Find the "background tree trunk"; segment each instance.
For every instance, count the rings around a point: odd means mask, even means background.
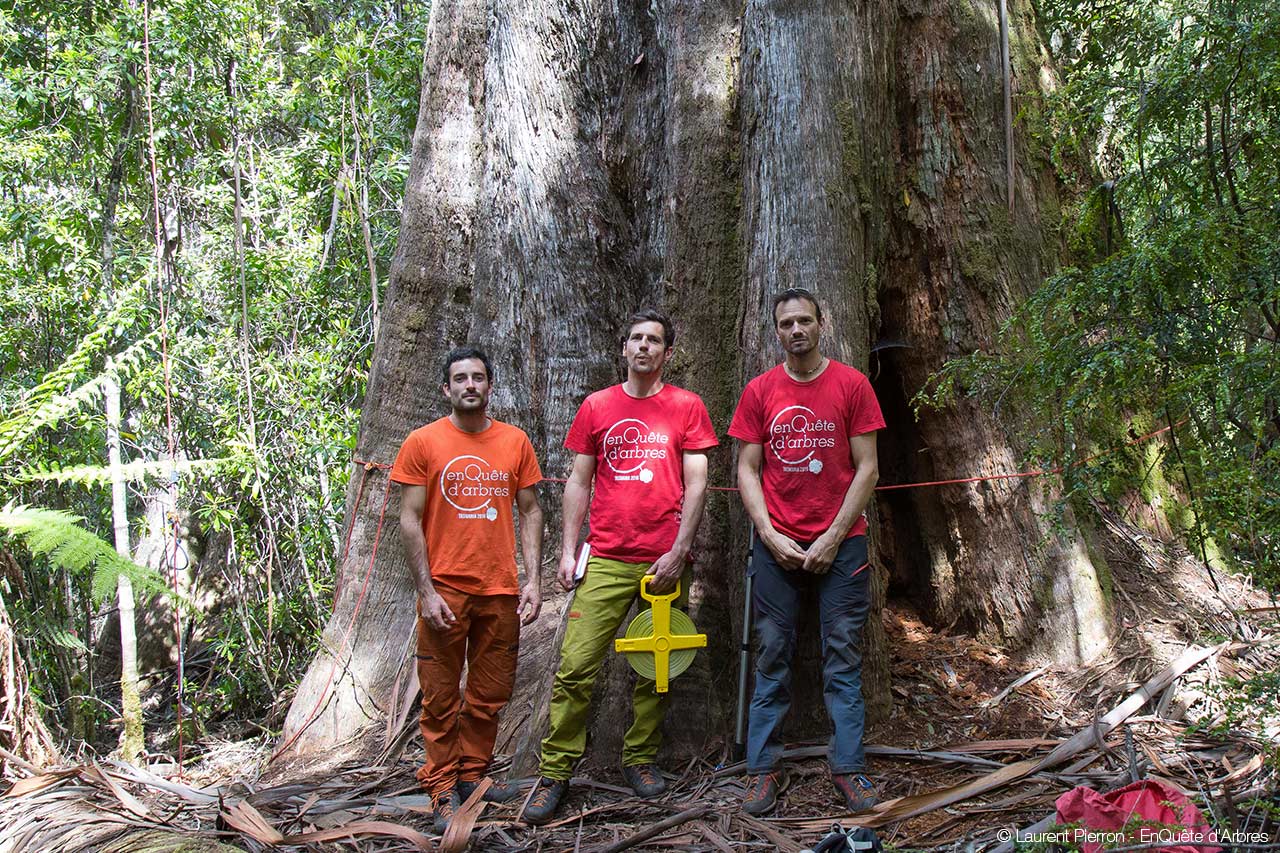
[[[122,729],[119,745],[120,758],[126,762],[134,762],[145,747],[145,735],[139,689],[134,590],[130,578],[121,573],[117,579],[121,673],[120,677]],[[108,363],[104,388],[106,411],[108,455],[111,472],[113,533],[116,552],[126,559],[132,559],[126,503],[126,488],[121,465],[120,439],[121,405],[120,401],[121,389],[112,364]]]
[[[747,2],[684,0],[647,4],[537,0],[521,4],[442,0],[433,6],[409,186],[358,441],[358,458],[389,463],[409,430],[441,413],[438,360],[452,345],[471,340],[490,349],[498,369],[492,413],[529,431],[548,477],[564,477],[569,457],[560,444],[583,396],[621,378],[618,324],[639,306],[656,305],[674,314],[679,340],[669,379],[703,395],[726,446],[712,455],[712,484],[732,482],[733,447],[724,433],[744,382],[780,359],[767,310],[771,293],[796,284],[816,290],[832,318],[827,352],[872,374],[886,411],[882,483],[1009,471],[1018,461],[994,417],[963,404],[915,423],[906,403],[943,359],[987,343],[1010,307],[1057,262],[1059,185],[1020,127],[1016,206],[1011,215],[1002,201],[1006,179],[996,0]],[[1086,655],[1102,635],[1101,608],[1072,609],[1072,601],[1101,602],[1084,549],[1050,533],[1026,484],[884,493],[875,510],[876,604],[882,606],[890,581],[922,602],[929,617],[1023,646],[1069,622],[1073,641],[1055,651]],[[386,707],[397,672],[407,671],[415,601],[397,536],[386,528],[374,551],[381,506],[394,521],[399,500],[384,471],[356,471],[347,499],[352,543],[325,645],[299,689],[286,724],[285,744],[300,751],[331,750]],[[735,495],[715,493],[702,528],[691,615],[712,641],[691,672],[673,684],[677,711],[668,720],[669,748],[684,753],[725,735],[731,716],[746,523]],[[556,651],[551,642],[560,600],[547,573],[545,616],[523,636],[519,681],[498,748],[517,751],[517,768],[531,768]],[[1040,87],[1039,48],[1029,5],[1014,6],[1015,97],[1033,104]],[[824,727],[813,638],[808,639],[792,731],[811,735]],[[875,718],[890,708],[884,634],[878,618],[868,624],[867,695]],[[613,765],[626,719],[602,713],[592,723],[594,761]],[[627,669],[615,660],[601,676],[600,707],[626,707]],[[547,484],[543,503],[558,511],[560,486]],[[554,513],[547,553],[559,554]],[[870,355],[876,342],[907,344]]]
[[[15,634],[2,596],[0,596],[0,751],[0,772],[9,777],[12,764],[21,766],[25,763],[40,769],[61,761],[61,756],[54,740],[40,715],[38,700],[31,692],[24,657],[18,638]],[[0,574],[9,577],[21,578],[21,573],[9,552],[0,548]]]

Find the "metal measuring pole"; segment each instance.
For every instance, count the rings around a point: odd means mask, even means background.
[[[752,573],[752,566],[755,536],[754,524],[750,528],[747,557],[747,572],[744,584],[744,598],[742,627],[740,645],[737,704],[735,722],[735,733],[733,761],[741,761],[745,757],[746,745],[747,690],[751,648],[751,635],[753,608],[753,593],[754,579]]]

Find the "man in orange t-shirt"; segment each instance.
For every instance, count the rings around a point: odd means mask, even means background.
[[[543,519],[535,487],[543,477],[530,441],[524,431],[486,416],[494,375],[488,357],[476,347],[460,347],[445,356],[442,391],[452,407],[451,413],[410,433],[400,450],[390,477],[402,485],[400,527],[405,553],[417,590],[417,671],[423,695],[420,725],[426,756],[416,778],[432,798],[436,832],[443,833],[462,799],[473,791],[489,764],[497,732],[497,715],[510,698],[514,682],[520,626],[534,621],[540,609],[540,578]],[[518,508],[526,577],[524,587],[519,586],[515,547],[513,504]],[[515,787],[496,785],[485,795],[488,800],[510,799],[519,792]],[[464,661],[468,671],[464,696],[459,686]]]

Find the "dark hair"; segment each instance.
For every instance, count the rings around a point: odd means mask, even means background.
[[[622,340],[624,344],[630,336],[631,330],[638,324],[649,322],[655,322],[661,324],[663,328],[664,345],[668,350],[675,345],[675,330],[668,316],[652,308],[637,311],[628,318],[623,328]]]
[[[805,288],[791,287],[775,295],[772,300],[772,314],[776,323],[776,313],[778,306],[788,301],[797,300],[806,300],[814,307],[816,318],[820,323],[822,319],[822,310],[815,295]]]
[[[464,345],[453,349],[445,356],[442,365],[442,384],[448,385],[450,381],[450,373],[453,364],[463,360],[473,359],[480,360],[485,367],[486,375],[491,384],[495,378],[495,373],[487,354],[479,348],[472,345]]]

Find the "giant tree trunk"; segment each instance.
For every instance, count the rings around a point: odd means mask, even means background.
[[[498,369],[492,413],[529,431],[548,476],[563,476],[569,459],[561,444],[577,405],[588,392],[620,379],[618,325],[633,309],[654,304],[674,314],[679,338],[670,379],[703,395],[722,437],[744,381],[780,359],[768,314],[770,294],[793,284],[815,289],[832,317],[827,352],[872,374],[887,412],[882,479],[965,476],[1011,469],[1018,459],[993,418],[965,405],[914,422],[906,402],[945,358],[984,345],[1009,309],[1059,258],[1055,224],[1060,191],[1049,168],[1019,127],[1017,202],[1012,214],[1001,205],[1006,181],[996,0],[895,0],[777,2],[537,0],[519,4],[439,0],[432,7],[421,105],[403,219],[358,439],[358,458],[388,463],[409,430],[441,413],[437,362],[449,347],[468,340],[490,348]],[[1050,535],[1026,486],[1000,485],[901,492],[879,502],[872,534],[882,564],[873,589],[881,605],[891,576],[918,595],[931,617],[1023,646],[1069,622],[1077,656],[1093,649],[1101,624],[1097,609],[1080,619],[1062,594],[1097,604],[1099,592],[1082,549]],[[414,595],[392,522],[375,544],[381,506],[393,522],[399,499],[383,471],[355,471],[347,502],[353,545],[340,570],[340,593],[322,651],[300,687],[286,724],[286,744],[305,752],[330,749],[385,712],[397,673],[407,671]],[[667,721],[671,749],[685,752],[725,733],[730,713],[746,524],[735,496],[717,492],[708,503],[691,610],[712,646],[674,687],[677,710]],[[542,723],[539,713],[556,655],[550,641],[559,604],[548,576],[545,615],[523,638],[520,682],[505,724],[526,768]],[[1034,100],[1040,80],[1030,6],[1016,5],[1013,31],[1016,97]],[[880,621],[868,625],[867,693],[874,717],[889,710],[888,671]],[[813,642],[809,642],[794,730],[812,734],[824,725]],[[602,713],[592,726],[594,756],[613,764],[625,719]],[[626,669],[615,662],[603,675],[597,696],[605,707],[625,707]],[[712,458],[712,483],[731,483],[734,450],[727,439]],[[909,344],[873,357],[872,345],[884,339]],[[559,486],[547,485],[543,503],[558,510]]]

